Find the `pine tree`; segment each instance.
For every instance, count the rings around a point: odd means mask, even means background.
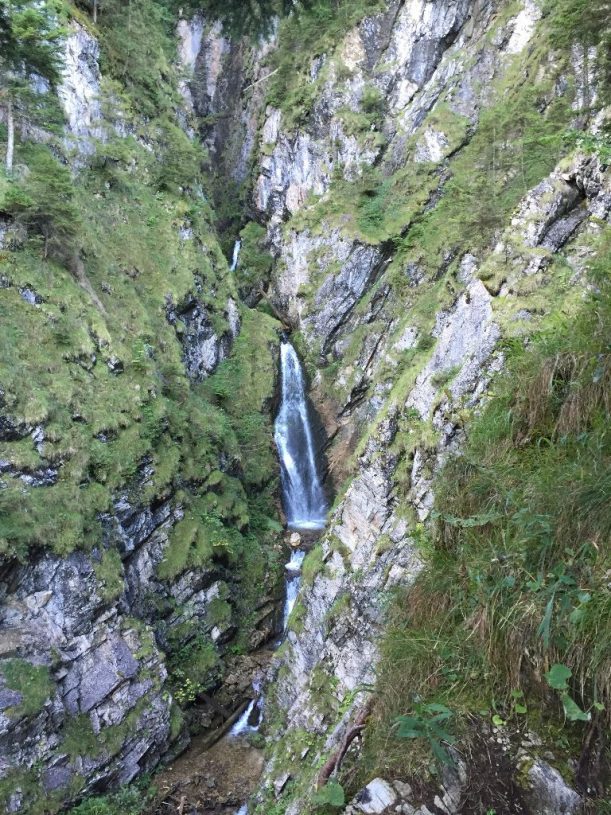
[[[62,30],[59,25],[58,9],[52,0],[40,3],[35,0],[0,0],[0,100],[5,108],[8,134],[6,156],[6,171],[10,176],[13,166],[16,121],[29,122],[36,121],[41,108],[46,108],[44,101],[46,94],[38,92],[37,86],[42,80],[53,89],[60,79]]]
[[[233,36],[249,36],[255,38],[268,34],[276,18],[311,5],[311,0],[170,0],[170,5],[184,14],[197,11],[203,13],[207,18],[221,21],[226,32]]]

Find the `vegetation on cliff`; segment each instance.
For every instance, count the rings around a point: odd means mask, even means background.
[[[611,644],[608,542],[611,530],[608,499],[610,463],[609,422],[611,297],[608,274],[611,235],[608,230],[600,238],[599,253],[588,269],[593,289],[586,303],[576,304],[570,314],[554,315],[527,350],[518,341],[507,348],[507,371],[499,378],[485,410],[467,427],[468,441],[461,455],[451,459],[437,478],[434,531],[420,530],[419,542],[426,564],[414,587],[394,598],[380,668],[374,724],[368,731],[364,752],[375,773],[413,772],[426,758],[426,738],[410,746],[401,743],[394,726],[397,717],[408,712],[419,716],[426,705],[441,704],[455,713],[447,729],[469,736],[474,718],[524,731],[530,727],[561,749],[581,742],[586,732],[598,733],[608,727],[611,698],[609,685]],[[589,775],[599,759],[594,750],[583,755],[581,784],[597,784]],[[564,667],[567,684],[553,682],[559,665]]]

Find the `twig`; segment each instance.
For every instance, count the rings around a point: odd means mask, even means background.
[[[274,75],[278,72],[279,68],[277,68],[265,76],[247,86],[243,89],[243,93],[259,84]]]

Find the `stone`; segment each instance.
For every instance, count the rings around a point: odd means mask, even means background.
[[[582,799],[576,791],[569,787],[558,771],[542,760],[537,759],[528,771],[529,788],[526,792],[526,798],[537,815],[572,815],[580,810]]]
[[[296,532],[292,532],[289,537],[289,545],[293,548],[299,548],[302,542],[301,535]]]
[[[107,361],[107,365],[111,373],[119,374],[124,372],[124,362],[117,357],[113,355]]]
[[[291,777],[291,773],[284,773],[274,780],[273,784],[275,792],[276,797],[279,797],[283,791]]]
[[[349,808],[352,813],[363,813],[363,815],[380,815],[397,802],[397,795],[389,783],[380,778],[376,778],[365,787],[354,799]]]
[[[65,42],[63,79],[57,91],[67,120],[67,131],[66,142],[68,149],[72,149],[85,156],[93,154],[95,150],[94,139],[104,139],[105,134],[102,125],[102,119],[99,59],[100,53],[98,41],[79,23],[71,22]]]
[[[12,707],[16,707],[22,702],[23,696],[20,692],[6,688],[2,688],[0,691],[0,710],[4,711]]]

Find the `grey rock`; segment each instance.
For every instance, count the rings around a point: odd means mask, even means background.
[[[17,691],[6,688],[2,688],[0,691],[0,710],[5,710],[12,707],[18,706],[22,701],[23,695]]]
[[[357,815],[357,813],[363,813],[363,815],[381,815],[397,802],[397,793],[389,783],[379,778],[372,780],[361,792],[360,791],[345,811],[351,815]]]
[[[580,809],[582,802],[581,798],[575,790],[568,786],[558,771],[542,760],[538,759],[529,769],[528,774],[530,788],[527,792],[527,799],[533,810],[538,815],[572,815]]]
[[[170,303],[168,307],[168,320],[174,325],[181,328],[179,334],[184,350],[183,358],[188,375],[192,381],[199,382],[214,372],[218,366],[229,355],[233,342],[240,331],[240,320],[238,308],[232,299],[228,300],[224,316],[228,328],[219,335],[213,325],[209,310],[194,296],[176,310]]]
[[[91,155],[95,150],[94,139],[105,138],[102,123],[101,94],[99,60],[100,51],[98,42],[85,28],[76,22],[72,22],[64,46],[64,68],[62,82],[57,90],[67,121],[66,128],[69,134],[66,139],[68,149],[74,149],[82,155]]]
[[[115,374],[119,374],[124,372],[124,362],[117,357],[113,355],[107,361],[107,365],[110,371]]]
[[[43,786],[46,792],[53,792],[57,790],[67,788],[72,780],[74,775],[73,771],[67,767],[56,766],[48,769],[43,775]]]
[[[43,301],[42,297],[39,294],[29,287],[24,287],[19,290],[22,298],[27,302],[32,305],[40,305]]]

